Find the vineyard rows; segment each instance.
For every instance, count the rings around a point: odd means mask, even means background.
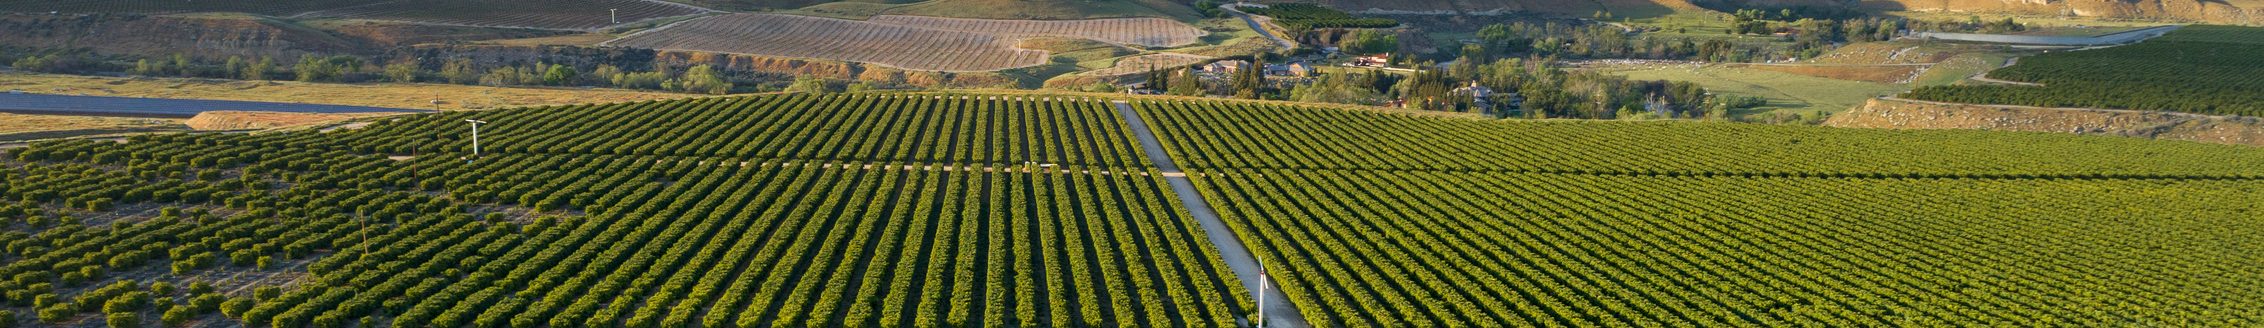
[[[238,141],[301,148],[343,149],[401,155],[441,152],[470,153],[462,119],[474,119],[492,122],[483,126],[482,152],[497,154],[596,154],[690,156],[772,160],[940,163],[1003,166],[1034,164],[1100,167],[1144,167],[1148,165],[1107,104],[1098,101],[1046,100],[1010,100],[994,97],[794,95],[714,98],[675,101],[651,101],[610,105],[584,105],[509,111],[457,112],[418,116],[347,132],[345,136],[318,134],[281,134],[253,137]]]
[[[2039,86],[1982,84],[1925,87],[1912,90],[1904,98],[1949,102],[2037,106],[2172,111],[2215,115],[2264,116],[2264,80],[2256,77],[2264,73],[2264,59],[2251,55],[2264,51],[2264,28],[2221,26],[2188,26],[2137,44],[2090,50],[2055,52],[2020,58],[2018,64],[1989,72],[1990,78],[2043,84]]]
[[[1134,102],[1169,147],[1172,159],[1192,168],[1333,169],[1517,172],[1628,175],[2006,178],[2264,178],[2264,153],[2238,146],[2160,142],[2138,139],[1963,131],[1891,131],[1741,124],[1670,122],[1512,121],[1427,118],[1391,113],[1255,103],[1173,102]]]
[[[1124,18],[1051,21],[1045,20],[998,20],[896,15],[882,15],[871,18],[868,22],[943,30],[1017,37],[1044,36],[1090,39],[1112,43],[1144,46],[1154,48],[1179,46],[1197,43],[1207,32],[1174,20],[1159,18]]]
[[[387,20],[456,25],[575,30],[594,30],[616,25],[611,10],[618,9],[619,22],[624,24],[656,19],[699,14],[710,11],[692,6],[654,0],[547,0],[537,4],[503,0],[398,0],[302,13],[295,17],[315,17]]]
[[[1062,155],[1048,151],[988,152],[970,141],[1056,140],[1062,148],[1091,147],[1074,134],[1121,129],[1098,102],[788,95],[511,110],[409,117],[349,132],[137,137],[124,144],[90,141],[46,143],[10,152],[4,195],[24,217],[0,243],[13,244],[0,289],[51,324],[156,317],[177,307],[198,320],[236,319],[253,325],[336,327],[367,318],[396,327],[521,326],[760,327],[765,326],[1232,326],[1251,303],[1198,230],[1147,168],[1107,164],[1137,153],[1114,154],[1084,161],[1090,170],[1046,169],[1021,164]],[[203,295],[158,291],[150,279],[172,284],[210,270],[274,270],[273,263],[314,258],[298,288],[231,296],[208,311],[174,303]],[[488,158],[466,162],[467,150],[419,138],[471,117],[491,121]],[[99,215],[120,205],[165,204],[165,216],[102,224],[54,217]],[[765,142],[724,138],[737,134],[774,136],[733,119],[773,123],[783,141],[711,158],[703,146]],[[670,149],[655,153],[615,154],[571,146],[596,142],[600,149]],[[398,161],[379,155],[410,149],[421,155]],[[116,292],[67,293],[83,286],[110,286]],[[32,299],[73,300],[68,305]]]
[[[699,19],[611,41],[607,45],[673,50],[703,51],[836,60],[869,63],[914,70],[955,71],[989,71],[1040,65],[1046,62],[1048,55],[1045,51],[1013,48],[1014,39],[991,34],[941,30],[859,21],[775,14],[732,14]]]
[[[1279,284],[1315,326],[1912,326],[1967,325],[2080,326],[2252,326],[2264,324],[2264,286],[2253,282],[2264,274],[2255,233],[2264,229],[2253,213],[2264,210],[2261,181],[1984,180],[1602,176],[1553,174],[1256,170],[1220,170],[1229,173],[1198,180],[1223,217],[1260,253]]]
[[[15,326],[178,325],[305,327],[921,327],[1232,326],[1254,314],[1255,301],[1195,220],[1108,102],[1086,99],[926,94],[780,94],[393,116],[353,130],[135,136],[124,141],[44,141],[0,155],[0,316]],[[1134,100],[1131,104],[1188,178],[1306,319],[1324,326],[1899,326],[1911,325],[2264,326],[2257,212],[2264,211],[2264,152],[2242,147],[2049,134],[1855,130],[1739,124],[1486,121],[1255,102]],[[481,156],[472,156],[464,119],[482,120]]]

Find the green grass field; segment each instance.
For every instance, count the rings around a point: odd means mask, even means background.
[[[1692,69],[1685,66],[1614,71],[1635,80],[1662,80],[1694,82],[1717,94],[1723,94],[1764,97],[1769,101],[1766,106],[1749,111],[1734,113],[1740,115],[1751,115],[1781,112],[1796,114],[1837,112],[1858,106],[1870,98],[1894,94],[1906,90],[1904,86],[1880,83],[1840,80],[1750,69],[1714,66]]]
[[[1913,87],[1952,85],[1960,83],[1979,73],[1999,67],[2013,55],[2002,53],[1983,52],[1958,54],[1936,65],[1913,80]]]

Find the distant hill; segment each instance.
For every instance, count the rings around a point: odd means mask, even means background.
[[[2178,21],[2255,25],[2264,24],[2264,0],[1863,0],[1859,2],[1835,0],[1714,0],[1715,3],[1733,3],[1725,7],[1747,7],[1768,8],[1802,6],[1856,6],[1863,9],[1883,11],[1935,11],[2083,17],[2113,19]],[[1354,12],[1420,14],[1483,14],[1517,12],[1559,14],[1585,16],[1601,10],[1623,17],[1642,17],[1683,9],[1695,9],[1691,1],[1679,0],[1443,0],[1421,1],[1381,0],[1297,0],[1268,2],[1297,2],[1318,3]]]
[[[1599,11],[1607,11],[1619,16],[1635,16],[1639,17],[1661,15],[1680,9],[1698,9],[1687,1],[1679,0],[1441,0],[1419,1],[1375,0],[1312,0],[1308,1],[1265,1],[1270,2],[1296,2],[1317,3],[1352,12],[1379,14],[1385,13],[1408,14],[1457,14],[1538,13],[1572,15],[1585,17]]]
[[[2101,18],[2204,22],[2249,25],[2264,24],[2264,1],[2251,0],[1981,0],[1872,0],[1861,3],[1864,8],[1882,10],[1970,12],[2092,17]]]

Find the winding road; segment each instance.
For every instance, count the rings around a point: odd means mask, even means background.
[[[1145,154],[1158,169],[1176,195],[1179,201],[1199,223],[1210,241],[1220,253],[1221,257],[1253,297],[1262,293],[1266,299],[1263,310],[1269,327],[1310,327],[1285,294],[1276,288],[1266,288],[1262,291],[1256,278],[1263,269],[1254,257],[1201,196],[1186,175],[1173,162],[1161,145],[1159,140],[1134,109],[1126,101],[1114,101],[1117,111],[1137,137]]]
[[[1235,4],[1220,5],[1220,8],[1224,9],[1245,21],[1252,29],[1285,49],[1297,49],[1297,44],[1280,38],[1275,35],[1261,23],[1254,19],[1252,15],[1239,10]]]

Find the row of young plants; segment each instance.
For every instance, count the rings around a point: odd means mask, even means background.
[[[926,99],[939,105],[887,106],[924,100],[878,96],[826,97],[799,95],[526,110],[404,118],[353,132],[142,136],[128,140],[48,142],[6,152],[2,212],[10,214],[1,284],[11,303],[18,299],[98,299],[84,290],[130,277],[171,281],[302,271],[307,275],[284,289],[247,296],[233,287],[211,313],[181,310],[192,318],[281,327],[625,326],[629,327],[884,326],[1229,326],[1248,313],[1250,299],[1183,213],[1132,150],[1103,103]],[[720,145],[739,145],[744,127],[820,113],[849,113],[792,121],[798,124],[847,126],[792,132],[803,144],[694,156]],[[90,309],[23,303],[24,311],[55,310],[43,323],[62,324],[117,318],[116,326],[172,314],[150,308],[94,317]],[[441,132],[467,116],[498,123],[482,127],[484,156],[472,157],[464,146],[404,136]],[[672,151],[615,155],[573,146],[604,141]],[[117,200],[113,208],[85,208],[60,195],[93,195]],[[743,123],[715,124],[708,120],[745,118],[714,111],[763,116]],[[511,134],[555,130],[574,132],[521,138]],[[1053,158],[1072,166],[1020,165]],[[218,190],[198,197],[166,196],[204,189]],[[980,149],[1032,149],[995,155]]]
[[[1139,101],[1132,104],[1153,127],[1174,160],[1189,168],[1342,169],[1410,171],[1513,172],[1661,176],[1832,177],[1894,178],[2263,179],[2264,152],[2238,146],[2167,142],[2128,138],[1975,131],[1900,131],[1721,123],[1661,122],[1515,121],[1441,118],[1385,111],[1366,111],[1256,103],[1196,101]]]
[[[1264,259],[1275,280],[1315,326],[1732,326],[2107,325],[2240,326],[2264,323],[2263,288],[2246,280],[2262,273],[2252,235],[2264,227],[2252,214],[2264,209],[2264,181],[1974,180],[1611,176],[1564,174],[1231,169],[1199,173],[1195,181],[1240,237]]]
[[[992,96],[792,94],[446,113],[406,117],[357,130],[330,134],[283,134],[226,141],[288,147],[350,150],[357,153],[415,154],[420,153],[471,153],[470,130],[465,118],[492,122],[481,127],[480,152],[499,154],[576,154],[714,156],[769,160],[900,162],[1001,165],[1042,164],[1141,167],[1147,165],[1109,106],[1101,101],[1020,99]]]

